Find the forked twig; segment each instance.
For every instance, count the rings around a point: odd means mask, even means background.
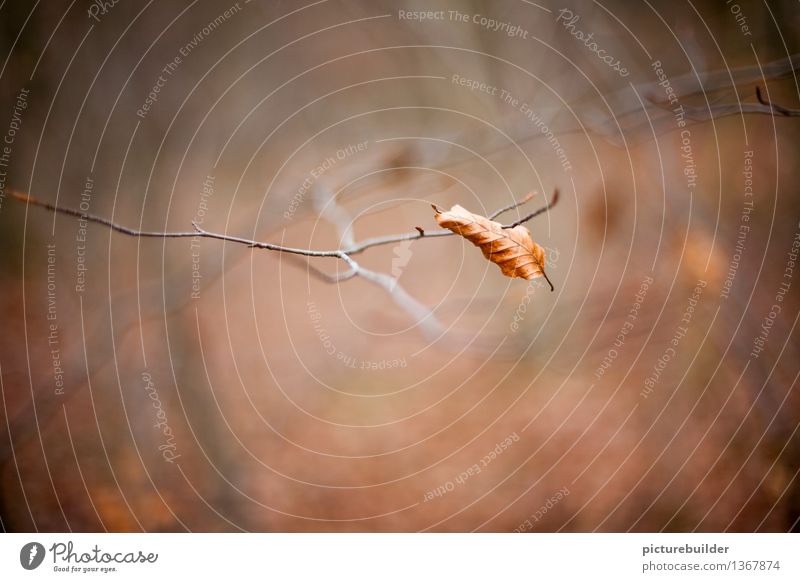
[[[759,102],[763,105],[770,108],[774,112],[787,117],[795,117],[800,116],[800,109],[793,109],[784,107],[773,103],[763,98],[761,91],[759,86],[756,86],[756,95]]]
[[[448,236],[455,234],[448,230],[425,231],[419,227],[412,233],[369,238],[344,248],[333,250],[316,250],[291,247],[205,230],[192,221],[193,231],[164,232],[160,231],[144,231],[123,226],[108,219],[67,207],[57,206],[17,191],[10,191],[11,195],[18,200],[59,213],[81,218],[88,221],[104,225],[117,232],[135,237],[176,238],[203,237],[241,244],[250,247],[312,257],[333,257],[343,259],[343,255],[355,255],[373,247],[410,240]],[[552,199],[548,204],[510,225],[504,225],[503,228],[512,228],[529,220],[547,211],[554,206],[558,198],[558,190],[556,190]],[[533,195],[528,195],[519,201],[495,211],[489,218],[494,218],[500,214],[518,207],[530,201]]]
[[[510,229],[520,225],[530,220],[535,217],[548,211],[557,204],[559,197],[559,189],[556,188],[550,201],[544,206],[527,215],[511,224],[502,226],[505,229]],[[521,203],[503,210],[503,211],[512,209],[521,204]]]
[[[193,231],[173,232],[144,231],[127,227],[102,217],[82,212],[73,208],[57,206],[20,192],[12,191],[12,197],[29,204],[106,226],[114,231],[134,237],[179,238],[197,237],[210,238],[245,245],[250,248],[256,248],[309,257],[332,257],[345,261],[349,268],[346,272],[331,275],[310,264],[306,265],[314,275],[329,283],[339,283],[358,276],[383,288],[401,308],[414,318],[428,337],[434,339],[444,336],[446,331],[430,309],[418,301],[401,286],[396,277],[367,269],[359,265],[351,256],[373,247],[415,239],[450,236],[455,233],[445,229],[428,232],[419,227],[412,233],[371,238],[358,243],[354,240],[352,227],[353,219],[346,209],[339,205],[334,195],[326,202],[316,195],[314,201],[321,218],[331,223],[336,229],[344,248],[333,250],[318,250],[289,247],[206,230],[192,221]],[[550,209],[558,201],[558,190],[556,190],[551,201],[542,207],[505,228],[513,228]],[[533,193],[492,213],[491,218],[523,205],[533,199]]]

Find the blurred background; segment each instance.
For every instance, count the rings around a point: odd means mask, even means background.
[[[0,2],[0,250],[0,393],[0,518],[5,531],[797,531],[800,489],[798,298],[798,119],[757,102],[756,90],[779,107],[798,108],[799,17],[796,2],[605,2],[339,1],[25,2]],[[336,258],[304,258],[210,239],[133,237],[14,199],[12,190],[147,231],[191,231],[192,220],[210,231],[308,249],[333,250],[353,239],[437,229],[430,203],[488,214],[536,191],[533,201],[502,216],[509,222],[542,205],[559,188],[559,204],[526,224],[547,253],[547,272],[554,285],[505,277],[469,243],[455,236],[384,244],[354,256],[362,266],[395,280],[387,288],[361,276],[332,283],[321,276],[347,272]]]

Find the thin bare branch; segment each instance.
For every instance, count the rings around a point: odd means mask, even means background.
[[[348,268],[346,271],[333,274],[330,274],[312,264],[310,260],[294,254],[287,254],[286,259],[299,268],[305,269],[314,276],[324,282],[333,284],[345,281],[356,276],[356,272],[352,268]]]
[[[11,191],[12,196],[18,200],[56,212],[80,218],[92,222],[104,225],[117,232],[135,237],[174,238],[183,238],[196,237],[209,238],[242,244],[252,247],[307,256],[320,257],[334,257],[341,258],[341,250],[319,251],[282,246],[271,243],[257,241],[240,237],[207,231],[193,222],[194,231],[183,232],[144,231],[124,226],[102,217],[82,212],[68,207],[56,206],[47,202],[41,201],[21,192]]]
[[[388,292],[397,305],[409,314],[420,327],[424,334],[430,339],[436,339],[442,337],[446,332],[444,327],[433,314],[432,310],[417,300],[405,290],[394,277],[358,266],[356,270],[358,276],[383,288]]]
[[[791,109],[770,102],[762,97],[762,94],[759,86],[756,86],[756,95],[759,102],[770,109],[774,113],[789,117],[795,117],[800,116],[800,109]]]
[[[417,232],[398,235],[388,235],[366,239],[344,251],[351,255],[360,253],[372,247],[399,242],[424,238],[453,236],[454,232],[444,229],[429,231],[425,231],[417,227]],[[538,209],[524,218],[511,225],[504,225],[504,228],[511,228],[527,221],[547,211],[554,206],[558,199],[558,191],[556,190],[552,199],[548,204],[543,207]],[[495,211],[488,217],[492,219],[505,212],[518,207],[528,202],[533,198],[532,194],[528,194],[522,199]]]
[[[348,263],[350,270],[343,275],[344,280],[357,276],[381,287],[388,292],[394,302],[417,322],[424,334],[430,339],[434,339],[444,336],[446,331],[429,308],[417,300],[404,289],[396,278],[387,274],[377,272],[362,267],[350,257],[348,251],[341,251],[340,257]],[[342,243],[355,244],[353,225],[354,221],[347,209],[338,204],[335,193],[330,193],[327,201],[322,194],[323,190],[319,189],[315,194],[315,203],[320,213],[320,218],[329,221],[335,228]],[[339,278],[318,271],[317,274],[332,282],[338,282]],[[418,234],[422,236],[425,232],[418,229]]]
[[[556,188],[550,201],[544,206],[513,223],[509,225],[504,225],[503,228],[506,229],[514,228],[549,210],[558,203],[559,195],[559,189]]]
[[[327,273],[310,264],[306,264],[310,272],[322,280],[329,283],[339,283],[350,279],[357,276],[358,272],[352,268],[342,273],[338,273],[333,275]]]
[[[92,222],[104,225],[115,231],[128,235],[138,237],[175,238],[191,237],[198,236],[198,233],[194,231],[182,232],[171,232],[143,231],[126,227],[113,222],[107,219],[66,207],[58,206],[39,200],[21,192],[15,191],[9,192],[14,198],[32,205],[44,208],[54,212],[60,213],[80,218]]]
[[[82,212],[72,208],[54,205],[17,191],[10,191],[13,197],[28,204],[44,208],[51,211],[68,215],[106,226],[114,231],[134,237],[179,238],[202,237],[246,245],[251,248],[257,248],[310,257],[335,257],[349,262],[349,255],[358,254],[372,247],[415,239],[453,236],[452,232],[444,229],[428,232],[417,226],[415,233],[370,238],[344,249],[330,250],[326,251],[289,247],[206,230],[192,221],[193,231],[179,232],[145,231],[124,226],[102,217]],[[344,242],[353,240],[352,223],[348,213],[335,201],[333,208],[323,213],[323,217],[332,222],[339,232],[340,239]],[[555,190],[552,201],[511,225],[505,225],[504,228],[512,228],[529,220],[547,211],[557,203],[559,190]],[[522,199],[497,210],[490,215],[490,219],[529,202],[533,196],[529,194]],[[346,280],[356,275],[352,271],[333,276],[314,268],[321,278],[334,282]]]
[[[499,209],[494,212],[487,217],[492,220],[493,220],[499,216],[499,215],[511,210],[515,209],[523,205],[532,200],[535,195],[535,192],[531,192],[521,199]]]
[[[439,230],[434,231],[427,231],[410,233],[397,235],[388,235],[377,237],[369,238],[351,247],[346,249],[346,252],[351,255],[360,253],[370,248],[378,246],[400,242],[408,240],[414,240],[424,238],[431,238],[449,236],[453,234],[449,231]]]
[[[596,97],[564,96],[571,104],[581,122],[576,124],[576,115],[567,115],[560,107],[542,108],[539,113],[555,135],[583,134],[588,130],[619,147],[649,140],[675,129],[674,112],[652,96],[661,95],[662,91],[658,80],[647,83],[625,86],[610,94],[604,95],[601,102]],[[729,91],[741,91],[744,87],[768,79],[778,79],[800,70],[800,53],[762,65],[747,66],[739,68],[697,72],[695,67],[690,72],[670,78],[671,85],[678,99],[682,101],[696,97],[703,97],[708,101],[713,93]],[[781,112],[781,108],[770,109],[766,104],[743,103],[717,104],[710,103],[708,107],[694,107],[684,106],[685,120],[692,123],[699,123],[728,116],[746,114],[771,114]],[[524,125],[513,126],[510,134],[515,142],[520,143],[544,138],[545,134],[532,130]],[[650,101],[656,109],[642,108],[641,96],[645,96],[645,101]],[[494,154],[510,146],[503,144]]]
[[[760,114],[774,116],[779,115],[791,117],[800,116],[800,111],[792,110],[763,101],[759,89],[755,88],[757,93],[760,103],[729,103],[713,104],[706,107],[681,106],[685,119],[697,122],[708,121],[712,119],[718,119],[730,116],[746,114]],[[651,98],[650,102],[667,111],[674,112],[668,103],[656,101]]]
[[[265,249],[306,256],[317,257],[334,257],[341,258],[341,250],[323,251],[318,251],[307,249],[288,247],[271,243],[257,241],[240,237],[207,231],[201,228],[196,223],[192,222],[192,224],[195,229],[195,235],[206,238],[210,238],[247,245],[247,247]]]

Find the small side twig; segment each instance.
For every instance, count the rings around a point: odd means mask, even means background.
[[[357,271],[351,268],[343,272],[332,274],[326,272],[312,264],[308,261],[303,259],[299,256],[291,255],[291,254],[286,257],[299,267],[306,268],[313,275],[324,282],[333,284],[345,281],[357,276]]]
[[[318,271],[323,278],[335,282],[355,277],[359,277],[383,288],[395,303],[415,320],[425,335],[430,339],[437,339],[445,335],[445,329],[435,316],[432,310],[417,300],[402,287],[396,277],[364,268],[351,258],[347,251],[340,251],[339,257],[347,263],[350,269],[342,275],[328,275]],[[347,209],[338,204],[335,194],[329,194],[327,201],[321,188],[317,191],[315,203],[321,209],[320,217],[333,225],[337,232],[343,244],[354,244],[353,219]],[[417,228],[419,237],[425,236],[424,230]]]
[[[492,213],[488,218],[493,220],[499,216],[499,215],[511,210],[515,209],[523,205],[532,200],[536,193],[531,192],[521,199],[499,209]]]
[[[331,257],[342,258],[340,254],[355,255],[373,247],[415,239],[449,236],[454,235],[451,231],[443,229],[430,232],[417,227],[414,233],[376,237],[367,239],[343,249],[329,250],[317,250],[289,247],[206,230],[192,222],[193,231],[145,231],[124,226],[102,217],[82,212],[72,208],[54,205],[17,191],[11,191],[12,196],[18,200],[56,212],[80,218],[106,226],[114,231],[134,237],[177,238],[204,237],[246,245],[251,248],[257,248],[313,257]],[[559,193],[557,189],[549,203],[510,225],[504,225],[503,228],[512,228],[550,210],[557,202]],[[489,218],[494,218],[502,213],[520,206],[531,200],[533,196],[529,194],[521,200],[497,210],[491,214]]]
[[[788,117],[795,117],[800,116],[800,109],[793,109],[784,107],[773,103],[763,97],[759,86],[756,86],[756,96],[759,103],[769,108],[776,113]]]
[[[359,276],[385,289],[397,304],[414,318],[429,337],[442,337],[444,329],[431,310],[415,299],[400,285],[395,277],[367,269],[359,265],[351,256],[376,246],[423,238],[450,236],[455,233],[445,229],[429,232],[417,226],[414,233],[377,237],[356,243],[353,236],[352,219],[346,209],[339,205],[333,196],[326,202],[320,191],[314,201],[322,218],[333,224],[339,235],[340,243],[347,247],[334,250],[317,250],[289,247],[206,230],[192,221],[193,231],[146,231],[127,227],[102,217],[82,212],[73,208],[57,206],[17,191],[10,191],[13,197],[28,204],[41,207],[56,213],[61,213],[106,226],[112,230],[132,237],[175,238],[203,237],[245,245],[250,248],[265,249],[300,256],[337,258],[347,263],[349,269],[341,274],[330,275],[311,265],[307,265],[313,274],[330,283],[337,283]],[[550,209],[558,201],[558,189],[549,203],[510,225],[502,228],[513,228]],[[533,194],[529,194],[522,199],[499,209],[492,214],[492,218],[527,203],[533,198]],[[545,274],[552,291],[553,286]]]
[[[773,116],[796,117],[800,116],[800,109],[787,108],[773,103],[763,98],[760,87],[756,86],[756,96],[759,103],[727,103],[711,104],[705,107],[699,107],[684,105],[680,107],[686,119],[699,122],[731,116],[746,114],[761,114]],[[649,101],[654,105],[665,111],[673,111],[668,103],[650,97]]]
[[[502,226],[505,229],[510,229],[520,225],[543,213],[548,211],[557,204],[559,197],[559,189],[556,188],[550,201],[544,206],[527,215],[511,224]]]
[[[417,232],[398,235],[390,235],[377,237],[366,239],[355,245],[344,250],[350,255],[357,254],[376,246],[423,238],[454,236],[454,232],[444,229],[429,231],[422,231],[417,227]],[[512,228],[529,220],[549,210],[557,203],[559,194],[556,188],[552,199],[549,203],[516,222],[510,225],[504,225],[503,228]],[[503,213],[523,205],[530,201],[534,197],[532,192],[520,200],[499,209],[490,214],[488,218],[493,219]]]
[[[257,241],[240,237],[207,231],[203,229],[194,222],[191,223],[195,230],[193,235],[205,238],[209,238],[242,244],[252,248],[257,248],[313,257],[334,257],[341,258],[342,252],[338,250],[328,251],[318,251],[307,249],[288,247],[271,243]],[[164,233],[163,236],[175,236],[176,233]],[[144,236],[135,233],[134,236]]]

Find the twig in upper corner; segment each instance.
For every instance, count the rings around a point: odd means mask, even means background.
[[[514,228],[549,210],[556,205],[559,199],[559,189],[556,188],[550,201],[544,206],[538,209],[526,216],[509,225],[504,225],[503,228],[508,229]]]
[[[763,98],[760,87],[756,85],[756,96],[760,104],[768,107],[780,115],[788,117],[795,117],[800,116],[800,109],[793,109],[784,107],[773,103]]]
[[[521,206],[532,200],[535,195],[535,192],[530,192],[523,198],[497,210],[487,217],[493,220],[498,216],[508,211],[512,210]]]

